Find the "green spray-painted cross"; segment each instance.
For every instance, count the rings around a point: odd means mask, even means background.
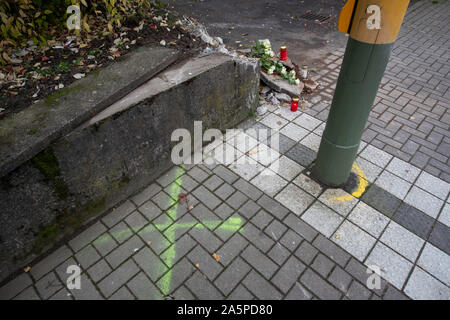
[[[184,222],[174,222],[177,218],[177,213],[179,204],[178,200],[166,213],[168,217],[164,223],[158,223],[153,225],[159,230],[166,230],[165,235],[172,245],[164,251],[165,258],[164,260],[169,270],[166,273],[159,281],[161,290],[166,295],[170,293],[172,278],[172,269],[176,255],[176,247],[175,243],[176,231],[180,229],[188,229],[193,227],[197,229],[204,229],[205,225],[209,229],[214,229],[218,224],[223,223],[215,229],[233,233],[240,229],[242,225],[242,219],[238,217],[230,217],[224,223],[220,220],[202,221],[198,224],[196,221]],[[175,174],[178,178],[169,186],[169,193],[172,199],[177,199],[181,191],[183,168],[177,168]],[[129,229],[116,232],[113,234],[116,238],[120,237],[121,233],[127,233]],[[152,232],[151,230],[143,229],[143,231]],[[159,265],[161,269],[166,267]],[[160,270],[160,274],[166,270]]]

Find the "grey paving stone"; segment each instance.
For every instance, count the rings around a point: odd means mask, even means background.
[[[295,284],[286,296],[284,300],[311,300],[313,296],[304,286],[297,282]]]
[[[315,160],[316,156],[316,152],[306,147],[301,144],[296,144],[295,146],[288,151],[285,155],[292,160],[296,162],[300,165],[304,167],[307,167]]]
[[[102,259],[95,264],[91,267],[87,271],[89,275],[94,282],[98,282],[102,279],[112,271],[111,267],[106,263],[106,261]]]
[[[253,270],[246,276],[246,277],[242,282],[248,290],[260,300],[280,300],[282,297],[281,293],[269,282],[262,277]]]
[[[293,180],[293,184],[294,183],[307,192],[312,195],[316,197],[318,197],[322,191],[322,187],[316,182],[306,175],[304,174],[300,174],[297,178]]]
[[[41,277],[49,272],[72,255],[71,251],[68,247],[64,245],[59,248],[55,251],[32,267],[30,272],[34,279],[37,280],[41,278]]]
[[[14,300],[41,300],[36,291],[33,287],[30,286],[14,298]]]
[[[329,188],[319,197],[319,200],[326,205],[331,208],[345,218],[348,214],[358,202],[358,199],[349,194],[345,191],[341,189]],[[345,201],[342,200],[345,199]]]
[[[257,175],[250,182],[261,190],[266,194],[273,197],[276,194],[284,187],[287,185],[288,181],[287,181],[269,169],[265,169]]]
[[[291,251],[291,252],[295,250],[303,240],[303,238],[296,233],[291,230],[287,230],[284,234],[280,241],[283,245]]]
[[[67,272],[68,267],[71,266],[80,266],[78,263],[74,258],[70,257],[70,258],[66,260],[56,268],[52,270],[57,274],[57,275],[60,281],[64,284],[66,284],[70,274],[74,274],[73,273]],[[82,271],[84,271],[83,268]]]
[[[123,286],[112,295],[109,299],[110,300],[120,300],[118,301],[127,300],[134,300],[136,299],[132,294],[127,287]]]
[[[237,285],[247,274],[251,269],[251,267],[239,257],[233,261],[217,279],[214,283],[222,292],[226,297]]]
[[[72,294],[68,292],[65,288],[62,289],[57,292],[57,293],[52,296],[51,297],[49,300],[74,300]]]
[[[295,257],[291,256],[281,268],[277,272],[272,279],[271,282],[280,289],[283,293],[287,293],[289,290],[297,280],[302,272],[305,270],[306,266],[302,263]]]
[[[424,171],[423,171],[415,183],[415,185],[425,190],[443,200],[446,200],[448,195],[450,191],[450,184],[442,180],[435,177]]]
[[[269,140],[269,142],[268,146],[269,146],[277,151],[281,153],[285,153],[293,147],[296,143],[295,141],[282,134],[278,134],[278,146],[274,145],[272,142],[272,140]]]
[[[283,222],[291,229],[295,231],[297,233],[303,238],[309,241],[311,241],[315,238],[318,233],[317,231],[316,231],[311,227],[299,218],[293,214],[291,213],[285,218]]]
[[[221,165],[219,165],[212,171],[224,180],[229,184],[233,184],[235,181],[239,179],[239,176],[232,172],[232,171]]]
[[[182,258],[183,258],[185,254],[191,250],[197,243],[187,234],[186,234],[177,241],[177,242],[173,244],[160,255],[160,257],[166,265],[170,267]],[[176,251],[174,256],[173,251]]]
[[[150,201],[148,201],[138,208],[138,210],[150,221],[152,221],[159,216],[162,212],[163,211],[152,202]]]
[[[236,191],[233,195],[226,200],[226,203],[232,207],[232,208],[237,209],[243,205],[247,200],[248,199],[242,192],[238,191]]]
[[[200,185],[193,193],[195,196],[197,198],[202,202],[209,208],[211,209],[211,210],[215,208],[220,204],[221,200],[218,198],[212,193],[204,187]]]
[[[170,243],[165,237],[154,225],[150,224],[141,230],[138,234],[144,241],[148,246],[150,246],[155,253],[159,254],[163,251],[168,247],[170,246]]]
[[[191,210],[192,215],[194,216],[209,229],[215,229],[222,221],[221,219],[214,214],[213,214],[211,210],[210,210],[202,204],[200,204]],[[188,220],[184,220],[184,222],[188,222]],[[185,217],[183,216],[182,220]]]
[[[295,162],[284,155],[277,159],[277,161],[270,165],[269,169],[270,169],[288,181],[292,180],[300,174],[304,169],[304,167],[299,165]]]
[[[218,188],[215,192],[216,193],[214,194],[223,200],[225,200],[236,190],[228,184],[226,183],[223,184],[223,185]]]
[[[238,209],[239,214],[246,218],[250,220],[256,213],[256,212],[260,211],[260,206],[257,204],[252,200],[248,200],[243,206]]]
[[[315,272],[319,273],[322,277],[327,278],[331,271],[335,265],[332,261],[322,254],[320,252],[315,258],[313,262],[310,266]]]
[[[129,215],[129,216],[125,218],[125,222],[129,225],[131,229],[135,232],[139,231],[139,230],[147,224],[149,223],[148,220],[143,217],[138,211],[134,211],[134,212]]]
[[[216,190],[224,181],[219,177],[215,175],[211,175],[207,180],[203,182],[203,185],[212,191]]]
[[[420,173],[420,169],[417,168],[402,160],[398,158],[394,157],[387,167],[386,170],[387,170],[402,178],[411,183],[413,183],[417,177]]]
[[[289,211],[271,198],[265,195],[263,195],[257,202],[260,206],[270,213],[276,217],[281,220],[287,215]]]
[[[273,219],[274,218],[270,215],[264,210],[260,210],[256,215],[255,214],[251,220],[250,220],[258,229],[263,230]]]
[[[228,240],[231,236],[240,230],[245,223],[245,219],[240,216],[239,214],[235,213],[226,220],[214,230],[214,232],[218,237],[224,241]]]
[[[76,252],[78,251],[89,243],[91,242],[104,232],[106,231],[106,227],[101,223],[97,222],[81,233],[76,237],[73,239],[69,241],[69,246]]]
[[[392,158],[392,155],[389,154],[371,145],[369,145],[361,152],[360,156],[373,163],[381,167],[386,167],[389,162]]]
[[[414,185],[406,197],[404,201],[409,204],[422,211],[428,215],[433,218],[437,217],[442,207],[444,202],[438,198],[431,194],[415,186]]]
[[[421,211],[403,202],[395,213],[393,220],[404,227],[423,239],[427,240],[430,233],[434,222],[434,219],[429,216]]]
[[[332,237],[332,241],[334,242],[344,249],[352,255],[361,261],[363,261],[375,243],[376,239],[352,223],[348,221],[344,221]]]
[[[240,284],[235,289],[228,297],[227,299],[230,300],[252,300],[255,298],[254,297],[244,286]]]
[[[306,264],[309,265],[317,254],[318,250],[314,248],[311,244],[305,241],[298,247],[298,248],[295,252],[295,256],[296,256],[302,261]]]
[[[264,231],[269,237],[278,242],[282,238],[285,233],[287,229],[287,227],[285,226],[277,220],[274,219],[265,229]]]
[[[156,283],[158,287],[163,294],[170,294],[172,293],[196,271],[196,268],[185,258],[181,260],[169,271]]]
[[[414,299],[423,300],[450,300],[450,288],[446,286],[431,276],[420,268],[416,266],[413,272],[410,277],[408,282],[405,288],[405,293]],[[397,292],[389,295],[388,298],[401,299],[407,299],[402,293]],[[388,294],[386,291],[385,300]]]
[[[268,279],[271,278],[278,268],[278,266],[268,258],[260,251],[255,247],[253,245],[249,245],[241,254],[240,256],[244,259],[254,268],[259,271],[262,275]]]
[[[119,245],[109,233],[104,233],[95,240],[91,244],[99,251],[102,256],[105,256],[115,248]]]
[[[336,266],[333,270],[327,280],[341,291],[346,293],[353,278],[339,266]]]
[[[140,238],[136,236],[134,236],[124,243],[105,257],[106,261],[111,265],[113,269],[116,269],[118,266],[144,246],[144,244]]]
[[[383,300],[410,300],[406,295],[394,287],[388,284],[386,292],[384,293]]]
[[[131,198],[132,202],[138,206],[142,205],[142,204],[148,200],[161,190],[161,187],[155,183],[153,183],[134,196]]]
[[[426,243],[424,248],[417,262],[417,266],[418,266],[425,270],[448,286],[450,285],[450,273],[447,271],[450,270],[450,256],[429,243]]]
[[[368,268],[354,258],[352,258],[344,269],[353,277],[363,284],[366,284],[369,277],[372,272],[370,273],[367,272]],[[373,289],[372,291],[376,293],[377,295],[381,296],[385,289],[387,284],[382,278],[381,281],[381,285],[379,289]]]
[[[207,252],[202,248],[200,246],[196,246],[192,251],[190,251],[187,257],[207,278],[211,280],[215,279],[217,275],[221,272],[223,268],[212,256],[212,255]]]
[[[387,171],[384,171],[377,179],[374,183],[378,186],[389,192],[398,198],[403,200],[407,194],[412,184],[406,181]]]
[[[308,288],[314,294],[321,299],[328,300],[338,300],[342,295],[334,288],[313,271],[309,269],[307,269],[300,278],[300,282]]]
[[[370,299],[372,293],[365,287],[358,282],[354,281],[353,281],[349,289],[345,295],[345,296],[351,300],[369,300],[369,297]]]
[[[122,220],[129,214],[136,209],[136,207],[132,202],[127,200],[122,204],[118,207],[114,209],[109,213],[105,216],[103,217],[102,221],[107,227],[111,227],[117,223]]]
[[[76,300],[102,300],[104,299],[100,293],[90,280],[86,275],[87,274],[81,274],[80,279],[81,288],[80,289],[76,289],[70,290],[70,292]]]
[[[143,272],[141,272],[126,284],[127,286],[136,297],[140,300],[157,300],[163,298],[161,293],[156,286],[154,286],[152,282],[145,276]]]
[[[233,188],[234,187],[241,192],[246,195],[251,199],[255,201],[260,198],[260,197],[263,193],[248,182],[241,178],[233,184]]]
[[[381,276],[388,281],[397,288],[401,288],[413,266],[413,264],[386,246],[379,242],[378,242],[366,260],[364,265],[371,266],[377,266],[381,271]]]
[[[200,169],[200,167],[196,166],[194,167],[188,171],[188,174],[193,178],[200,183],[207,179],[209,175],[209,174],[204,171],[205,170]]]
[[[290,253],[289,251],[278,243],[272,247],[267,254],[270,258],[278,264],[281,265],[285,262],[288,257],[289,257]]]
[[[181,186],[181,187],[189,192],[190,192],[198,186],[199,184],[198,182],[188,175],[186,174],[181,175],[176,181],[177,184]]]
[[[232,215],[232,214],[236,211],[224,202],[222,204],[215,209],[214,208],[214,213],[218,216],[223,219],[225,219]]]
[[[261,251],[266,252],[273,246],[274,242],[272,239],[267,236],[260,230],[250,223],[248,223],[240,230],[240,234],[241,234],[251,243],[260,249]]]
[[[127,240],[133,235],[133,231],[123,222],[120,222],[110,229],[109,232],[115,239],[115,240],[121,244]]]
[[[191,292],[186,287],[182,286],[180,286],[173,294],[175,300],[194,300],[195,298]]]
[[[442,223],[448,227],[450,227],[450,205],[448,202],[450,198],[446,200],[448,201],[447,202],[444,206],[438,218],[438,221]]]
[[[158,280],[169,268],[162,262],[160,258],[156,255],[148,248],[144,248],[135,254],[133,258],[136,263],[146,274],[152,281]]]
[[[397,209],[401,205],[401,200],[379,187],[375,185],[371,185],[367,191],[363,195],[361,198],[362,201],[371,206],[391,219]]]
[[[45,276],[35,283],[35,287],[39,293],[40,297],[43,299],[47,299],[62,288],[64,287],[64,286],[56,276],[55,272],[50,272]]]
[[[342,249],[329,240],[323,236],[319,234],[314,240],[313,245],[328,257],[341,266],[344,267],[349,259],[350,259],[350,255]]]
[[[162,191],[153,196],[152,199],[152,201],[159,206],[162,210],[166,210],[176,203],[177,200],[176,200],[169,196],[166,192]]]
[[[187,280],[185,284],[199,299],[204,300],[220,300],[224,298],[220,291],[215,288],[201,273],[197,271]]]
[[[75,255],[75,256],[77,260],[81,265],[83,269],[87,269],[92,265],[98,261],[101,257],[93,247],[89,245],[84,248]]]
[[[222,244],[222,241],[209,230],[210,229],[204,228],[192,228],[189,232],[190,235],[198,242],[211,254],[215,252]]]
[[[300,216],[308,207],[314,200],[314,198],[298,187],[294,184],[290,183],[282,190],[276,195],[275,199],[278,201],[297,215]]]
[[[31,277],[27,273],[23,273],[18,276],[0,288],[0,300],[7,300],[12,298],[15,296],[27,287],[31,285],[32,283]]]
[[[222,248],[221,247],[217,253],[217,254],[220,258],[221,263],[225,265],[226,266],[232,262],[235,257],[241,253],[248,244],[248,241],[244,238],[238,233],[236,233],[224,244]]]
[[[161,186],[165,187],[172,183],[175,180],[184,173],[184,169],[180,168],[182,167],[175,166],[162,175],[156,180]]]
[[[449,255],[450,255],[450,228],[447,226],[443,224],[438,221],[436,221],[436,222],[428,240],[428,241],[441,250],[445,252]]]

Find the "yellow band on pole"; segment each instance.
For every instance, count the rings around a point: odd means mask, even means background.
[[[358,0],[351,24],[350,37],[356,40],[367,43],[376,44],[389,44],[395,42],[396,39],[409,4],[409,0]]]

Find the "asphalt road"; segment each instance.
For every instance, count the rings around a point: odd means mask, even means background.
[[[266,1],[254,0],[163,0],[179,13],[195,18],[206,26],[210,35],[222,37],[226,45],[240,49],[249,48],[253,45],[255,40],[269,38],[276,53],[280,45],[287,45],[289,57],[298,64],[312,64],[323,59],[327,53],[332,52],[338,47],[344,47],[348,37],[337,31],[337,21],[339,13],[345,2],[341,0],[284,0],[272,0]],[[311,20],[301,17],[307,13],[314,13],[328,18],[323,22]]]

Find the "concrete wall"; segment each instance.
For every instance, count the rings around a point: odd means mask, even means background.
[[[203,129],[214,128],[227,129],[246,119],[258,103],[259,65],[258,61],[233,59],[228,56],[214,54],[209,56],[198,58],[174,67],[136,90],[77,129],[53,142],[34,157],[0,178],[0,281],[68,235],[80,228],[82,224],[107,210],[145,186],[172,166],[170,159],[172,145],[170,139],[173,129],[186,128],[193,132],[193,121],[203,121]]]

